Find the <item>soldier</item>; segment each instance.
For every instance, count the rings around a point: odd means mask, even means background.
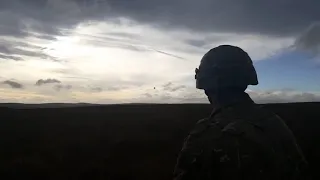
[[[178,158],[174,173],[174,180],[223,180],[232,179],[255,180],[289,180],[306,179],[305,172],[307,163],[292,133],[283,121],[276,115],[256,105],[245,91],[248,85],[258,85],[257,75],[251,59],[247,53],[238,47],[227,45],[222,45],[212,49],[203,56],[199,68],[197,68],[195,73],[196,85],[197,89],[203,89],[214,109],[210,117],[200,120],[185,140],[183,147]]]

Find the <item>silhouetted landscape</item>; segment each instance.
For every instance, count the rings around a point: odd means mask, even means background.
[[[206,104],[176,104],[158,105],[154,104],[102,105],[97,106],[88,104],[72,105],[60,104],[34,105],[2,104],[0,110],[1,115],[0,126],[0,157],[1,179],[28,179],[37,178],[54,180],[77,179],[93,179],[168,180],[172,178],[172,172],[184,138],[198,120],[208,116],[211,111],[211,106]],[[319,129],[320,121],[320,103],[293,103],[291,104],[268,104],[262,106],[273,111],[283,118],[295,134],[310,164],[311,172],[316,179],[320,179],[316,168],[320,160],[319,153],[320,134]]]

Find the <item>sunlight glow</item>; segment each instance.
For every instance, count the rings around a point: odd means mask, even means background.
[[[143,51],[128,49],[123,47],[122,41],[109,43],[107,38],[104,40],[105,44],[93,44],[96,42],[100,42],[95,39],[90,38],[90,36],[95,36],[95,34],[88,35],[90,30],[98,34],[98,30],[95,30],[95,26],[91,25],[87,26],[81,25],[72,32],[70,36],[57,38],[58,40],[48,45],[46,52],[50,55],[67,61],[67,65],[76,68],[88,76],[120,76],[124,79],[129,76],[143,73],[157,75],[165,75],[169,72],[180,72],[176,70],[187,67],[189,66],[181,66],[182,61],[176,58],[147,49]],[[111,43],[118,43],[119,47]],[[102,24],[96,24],[97,28]],[[128,44],[129,47],[132,44]]]

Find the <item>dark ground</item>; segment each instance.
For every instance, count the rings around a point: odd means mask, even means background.
[[[26,179],[37,178],[54,180],[77,179],[95,179],[166,180],[171,179],[172,171],[184,138],[197,120],[209,115],[211,110],[210,105],[130,105],[92,106],[69,108],[16,109],[0,107],[0,179]],[[320,103],[301,103],[299,104],[271,104],[264,107],[275,112],[285,120],[296,136],[309,162],[316,180],[320,178],[317,174],[317,166],[320,161],[319,153],[320,147]]]

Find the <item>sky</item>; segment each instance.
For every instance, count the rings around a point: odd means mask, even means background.
[[[124,103],[208,103],[203,91],[195,89],[194,70],[198,66],[203,55],[212,48],[224,44],[228,44],[241,47],[250,55],[258,73],[259,85],[248,87],[247,92],[257,103],[306,102],[320,101],[320,10],[320,0],[271,0],[267,1],[253,0],[111,0],[0,0],[0,103],[12,102],[17,103],[77,103],[81,102],[105,104]]]

